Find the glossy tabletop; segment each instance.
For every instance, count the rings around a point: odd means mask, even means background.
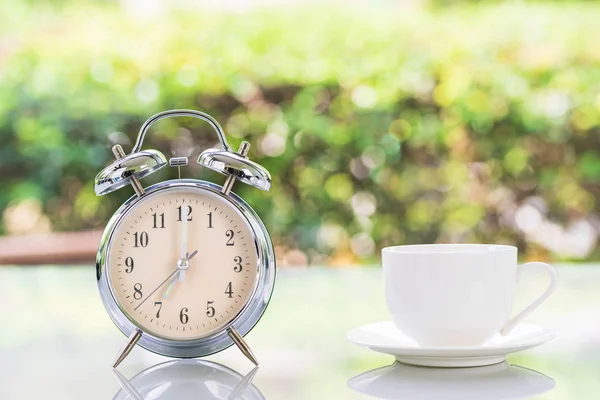
[[[380,267],[279,269],[272,301],[261,321],[246,338],[261,364],[257,370],[235,347],[202,360],[173,361],[136,348],[115,373],[110,366],[125,338],[113,325],[103,308],[97,290],[94,270],[91,266],[71,267],[0,267],[0,399],[146,399],[363,399],[374,398],[397,399],[505,399],[512,398],[569,399],[600,399],[600,265],[558,266],[559,284],[554,295],[529,318],[528,322],[545,326],[556,332],[556,338],[540,347],[509,356],[508,362],[487,367],[460,369],[434,369],[393,364],[394,358],[351,345],[345,338],[347,331],[363,324],[387,319]],[[519,287],[515,310],[536,296],[545,286],[544,276],[532,273]]]

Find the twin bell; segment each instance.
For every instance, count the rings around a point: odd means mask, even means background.
[[[250,144],[244,141],[237,152],[233,151],[226,141],[224,131],[216,120],[208,114],[193,110],[169,110],[157,114],[149,118],[141,127],[135,144],[130,154],[126,154],[120,145],[115,145],[112,149],[117,160],[102,170],[95,178],[95,195],[103,195],[114,191],[132,183],[135,193],[140,195],[145,192],[138,181],[167,165],[176,166],[183,166],[188,164],[188,157],[176,157],[168,160],[162,152],[152,149],[141,150],[143,141],[150,126],[161,119],[172,117],[194,117],[208,122],[217,133],[222,149],[205,149],[198,158],[197,162],[201,165],[229,177],[224,186],[231,186],[237,180],[262,190],[269,191],[271,184],[271,176],[265,168],[247,158]]]

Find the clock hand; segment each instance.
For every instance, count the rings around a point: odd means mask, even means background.
[[[188,223],[188,206],[185,207],[185,213],[183,210],[184,208],[183,205],[181,209],[182,219],[181,245],[180,260],[188,259],[187,255]],[[183,281],[185,277],[185,272],[186,271],[182,270],[179,275],[180,281]]]
[[[185,269],[181,269],[179,276],[179,281],[182,282],[185,280],[185,279],[187,268]],[[191,255],[188,253],[186,253],[186,260],[189,262],[190,259],[197,254],[198,251],[196,249]],[[189,269],[189,265],[188,263],[188,267]]]
[[[193,258],[198,252],[198,250],[194,250],[192,253],[187,256],[187,259],[188,261],[192,259],[190,258]]]
[[[179,267],[183,263],[178,263],[179,276],[173,276],[173,277],[167,286],[164,292],[163,293],[162,298],[164,299],[168,298],[171,293],[173,288],[178,280],[182,281],[181,280],[181,274],[186,270]],[[186,255],[186,257],[185,261],[189,262],[198,252],[198,250],[195,250],[195,251],[188,255]],[[188,266],[189,268],[189,263]]]
[[[174,275],[164,291],[162,295],[162,299],[167,299],[171,293],[176,283],[180,278],[181,274],[181,270],[179,270],[179,274]]]
[[[165,283],[176,274],[179,272],[179,268],[178,268],[173,272],[163,281],[140,303],[134,308],[134,312],[135,311],[143,304]]]

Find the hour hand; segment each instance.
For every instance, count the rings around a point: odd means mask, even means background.
[[[162,297],[163,299],[167,299],[171,293],[176,283],[180,278],[182,271],[183,270],[179,270],[178,273],[173,276],[164,291]]]

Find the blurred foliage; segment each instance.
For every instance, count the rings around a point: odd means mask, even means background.
[[[0,29],[0,174],[3,183],[0,198],[4,233],[19,233],[14,215],[32,216],[33,206],[17,212],[21,204],[39,204],[39,213],[24,231],[101,229],[115,209],[133,192],[128,188],[100,198],[93,195],[93,176],[112,160],[110,145],[121,142],[128,152],[142,122],[153,113],[171,108],[194,108],[208,112],[223,124],[233,148],[246,139],[253,145],[249,156],[273,172],[273,185],[270,194],[240,184],[235,188],[262,216],[285,264],[372,262],[385,245],[445,241],[513,243],[534,258],[600,259],[597,243],[600,191],[600,5],[499,4],[443,10],[403,12],[390,7],[316,9],[310,7],[202,10],[153,9],[141,2],[99,4],[60,2],[60,10],[9,1],[0,4],[0,15],[16,15]],[[200,122],[179,119],[160,122],[146,140],[145,147],[161,149],[167,156],[184,155],[192,142],[196,146],[191,161],[204,148],[215,145],[216,137]],[[183,175],[222,182],[222,176],[202,170],[193,162]],[[178,175],[172,168],[144,179],[144,185]]]

